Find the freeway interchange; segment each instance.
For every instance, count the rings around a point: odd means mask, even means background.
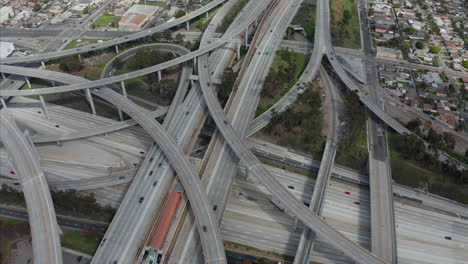
[[[247,8],[241,12],[221,38],[213,40],[213,35],[224,17],[238,1],[215,0],[198,10],[167,24],[94,45],[86,47],[2,60],[0,68],[1,73],[50,80],[64,85],[47,88],[23,90],[0,90],[0,97],[44,95],[48,94],[84,90],[91,105],[92,94],[107,101],[129,115],[133,119],[91,129],[51,135],[37,135],[27,141],[11,119],[7,105],[2,99],[1,122],[8,129],[2,130],[2,141],[14,161],[22,159],[15,149],[13,141],[20,145],[19,149],[33,167],[31,173],[15,163],[20,175],[37,175],[43,188],[36,201],[28,202],[28,210],[43,199],[47,203],[37,207],[47,209],[49,214],[39,213],[38,224],[48,226],[39,232],[33,232],[34,257],[37,263],[61,263],[57,223],[50,196],[34,154],[32,143],[54,142],[92,137],[124,129],[139,124],[155,142],[133,179],[132,184],[91,263],[130,263],[135,259],[151,224],[155,211],[164,203],[164,194],[155,190],[171,190],[179,180],[187,196],[191,207],[185,220],[181,220],[188,236],[177,240],[175,247],[181,249],[173,253],[173,263],[185,263],[195,254],[203,258],[205,263],[227,263],[219,226],[239,160],[249,173],[254,176],[296,217],[317,235],[328,240],[330,244],[358,263],[395,263],[396,259],[385,260],[352,241],[331,226],[321,217],[317,215],[321,205],[316,205],[310,210],[277,181],[263,166],[244,143],[245,138],[268,124],[275,112],[282,112],[300,95],[302,85],[314,78],[320,66],[323,55],[327,55],[333,67],[342,80],[350,89],[358,91],[362,101],[371,111],[399,133],[408,133],[407,129],[386,114],[345,72],[336,58],[331,43],[328,0],[318,1],[317,25],[315,34],[317,41],[306,69],[294,87],[276,104],[263,115],[251,121],[262,86],[274,57],[268,50],[278,50],[284,34],[301,4],[302,0],[268,0],[250,1]],[[34,69],[10,65],[18,63],[46,61],[51,59],[74,55],[115,46],[157,33],[192,19],[223,3],[203,34],[199,49],[191,52],[173,44],[153,44],[157,48],[177,53],[179,57],[170,61],[126,74],[108,77],[93,81],[67,74],[39,69]],[[144,111],[127,97],[123,81],[142,76],[181,64],[188,65],[188,61],[193,61],[193,66],[197,69],[198,79],[187,93],[189,69],[184,69],[175,98],[170,107],[158,109],[150,113]],[[225,109],[221,107],[212,84],[224,71],[238,44],[234,39],[241,35],[248,44],[250,31],[255,32],[246,61],[242,66],[240,80]],[[196,172],[186,156],[193,148],[193,134],[197,136],[208,113],[214,121],[218,132],[209,147],[210,158],[206,160],[202,170]],[[326,166],[321,167],[320,175],[324,175],[319,201],[323,199],[324,187],[330,177],[336,148],[333,137],[324,154]],[[49,241],[47,249],[39,247],[40,243],[34,240],[43,236]],[[22,181],[24,191],[33,194],[38,190]],[[155,118],[167,115],[162,125]],[[135,200],[144,193],[150,196],[141,197],[136,209]],[[121,83],[122,95],[117,92],[116,83]],[[202,257],[198,249],[197,238],[201,240]],[[90,182],[82,182],[83,186],[90,186]],[[115,179],[111,178],[104,180],[104,184]],[[31,221],[31,227],[37,226]]]

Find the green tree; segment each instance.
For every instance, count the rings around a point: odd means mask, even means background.
[[[59,68],[64,71],[66,72],[70,72],[79,71],[83,69],[83,64],[80,62],[78,57],[76,56],[72,56],[70,57],[66,57],[60,60],[59,64]]]
[[[183,10],[181,9],[177,11],[175,15],[176,18],[178,18],[182,17],[186,15],[186,12]]]
[[[231,71],[227,71],[223,74],[222,78],[222,82],[220,86],[218,97],[222,103],[223,104],[226,102],[231,92],[237,77],[237,73]]]
[[[424,42],[420,41],[417,41],[415,45],[417,49],[423,49],[424,47]]]
[[[167,41],[172,41],[172,31],[168,29],[166,30],[162,33],[162,37]]]
[[[175,43],[179,45],[182,45],[184,42],[184,36],[180,33],[178,33],[175,38]]]
[[[344,24],[348,24],[350,20],[352,17],[351,12],[349,10],[345,9],[343,12],[342,23]]]
[[[429,49],[431,53],[439,53],[441,50],[442,49],[438,46],[431,46]]]
[[[36,12],[41,10],[41,5],[40,5],[36,3],[33,8],[33,12],[34,10]]]
[[[422,123],[420,119],[416,119],[409,121],[407,124],[407,128],[411,131],[416,133],[419,132],[419,127],[420,127]]]
[[[464,68],[468,69],[468,60],[464,60],[463,63]]]

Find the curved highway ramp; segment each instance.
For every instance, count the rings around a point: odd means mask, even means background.
[[[10,113],[7,109],[0,110],[0,138],[13,161],[14,166],[20,178],[27,206],[31,230],[34,260],[34,263],[42,263],[53,264],[62,263],[62,255],[57,220],[49,189],[43,173],[40,168],[39,160],[35,151],[21,131],[17,126]]]

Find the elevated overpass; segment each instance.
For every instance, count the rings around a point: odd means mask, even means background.
[[[60,264],[63,262],[60,242],[59,231],[54,207],[52,201],[49,188],[39,164],[39,160],[35,151],[26,138],[15,123],[7,109],[2,109],[0,112],[0,137],[1,141],[7,150],[13,162],[15,168],[20,178],[23,191],[27,206],[31,229],[34,263],[43,263]]]
[[[45,61],[48,60],[67,56],[81,54],[116,46],[155,34],[187,22],[203,14],[225,2],[227,0],[215,0],[184,16],[159,26],[145,30],[139,31],[138,32],[104,42],[77,48],[40,54],[36,55],[21,57],[11,57],[2,59],[1,64],[10,64]]]

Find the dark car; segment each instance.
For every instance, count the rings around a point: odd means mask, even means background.
[[[205,226],[202,227],[203,232],[207,232],[207,227]]]
[[[445,236],[445,239],[447,240],[451,240],[453,239],[449,236]]]
[[[139,199],[139,203],[143,203],[142,202],[144,199],[144,197],[140,197]]]

